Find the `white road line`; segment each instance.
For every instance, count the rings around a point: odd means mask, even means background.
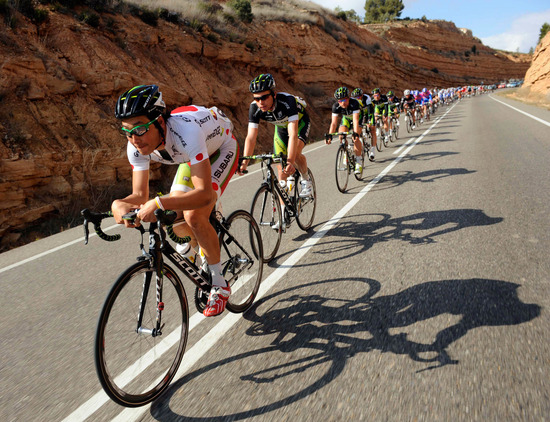
[[[0,269],[0,274],[4,272],[20,266],[32,261],[70,246],[77,243],[84,241],[84,237],[81,237],[52,249],[43,252],[33,256]],[[261,171],[261,168],[239,177],[235,177],[231,179],[229,183],[236,181]],[[306,154],[316,150],[325,146],[326,145],[322,145],[303,152]],[[119,227],[119,225],[115,225],[103,230],[106,231]],[[94,233],[89,235],[91,237],[97,235]]]
[[[406,156],[413,147],[421,141],[454,107],[453,105],[444,115],[439,118],[411,145],[355,196],[326,223],[300,246],[295,252],[266,279],[262,281],[257,300],[261,298],[305,255],[310,251],[312,247],[328,233],[386,174]],[[190,349],[185,353],[184,358],[174,380],[178,380],[194,366],[214,345],[227,331],[242,318],[239,314],[226,313],[228,314]],[[120,422],[126,422],[135,421],[150,409],[150,405],[138,408],[128,408],[122,411],[113,421]],[[72,414],[66,421],[80,421],[84,419],[71,419]]]
[[[495,98],[491,95],[488,97],[506,106],[535,120],[545,125],[550,127],[550,122],[548,122],[544,120],[530,114],[510,105],[502,101]]]

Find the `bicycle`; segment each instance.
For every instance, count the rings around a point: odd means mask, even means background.
[[[325,137],[338,135],[340,140],[340,144],[337,151],[335,166],[335,175],[337,188],[340,192],[345,193],[350,175],[353,171],[356,180],[362,180],[363,174],[363,168],[359,174],[355,173],[356,158],[354,150],[354,146],[353,142],[348,142],[347,136],[353,134],[349,132],[336,132],[338,133],[325,134]],[[363,137],[363,145],[361,154],[363,166],[365,165],[365,156],[367,148],[365,148],[364,139]]]
[[[177,243],[187,243],[191,238],[174,235],[172,227],[177,213],[158,209],[155,213],[158,222],[150,223],[147,230],[142,224],[137,228],[141,234],[141,256],[118,277],[107,296],[99,316],[94,346],[95,364],[98,377],[103,389],[111,399],[122,406],[131,407],[143,406],[159,397],[168,387],[175,375],[184,355],[189,329],[189,312],[187,298],[182,282],[173,268],[165,262],[166,258],[195,285],[195,304],[200,313],[205,308],[211,286],[210,273],[179,254],[166,239],[166,233]],[[259,289],[263,269],[261,232],[252,216],[247,211],[239,210],[234,212],[226,219],[218,211],[214,211],[209,218],[218,235],[221,248],[221,262],[224,276],[231,286],[232,293],[226,306],[229,311],[240,314],[251,307]],[[113,213],[97,213],[86,209],[81,212],[84,218],[85,244],[89,241],[88,222],[93,223],[96,232],[101,239],[111,242],[120,239],[120,235],[106,235],[101,229],[101,221]],[[124,219],[133,220],[137,214],[137,210],[125,215]],[[144,246],[144,234],[149,233],[148,251]]]
[[[300,197],[297,186],[301,185],[302,176],[297,170],[294,174],[295,185],[290,192],[285,183],[278,180],[277,172],[272,165],[276,163],[281,163],[282,167],[286,167],[286,156],[282,154],[259,154],[261,155],[245,156],[239,160],[261,160],[264,178],[259,189],[255,192],[252,202],[250,214],[257,220],[261,232],[263,244],[263,259],[266,264],[275,258],[281,242],[282,234],[291,223],[291,219],[295,218],[299,228],[307,232],[311,227],[315,216],[317,197],[314,177],[310,169],[308,169],[309,178],[312,184],[312,197]],[[284,216],[281,208],[281,202],[284,206]]]
[[[390,126],[392,129],[392,137],[390,137],[390,141],[393,142],[393,141],[398,139],[399,128],[398,119],[393,113],[392,116],[390,118]]]
[[[407,107],[406,112],[405,121],[408,134],[409,132],[410,134],[413,130],[413,119],[411,111]]]
[[[375,124],[377,136],[378,137],[377,144],[376,146],[378,151],[381,152],[382,150],[382,146],[383,146],[387,147],[389,142],[388,137],[385,131],[381,115],[375,115]]]

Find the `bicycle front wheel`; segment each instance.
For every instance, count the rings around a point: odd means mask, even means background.
[[[219,235],[221,254],[221,263],[224,277],[231,287],[231,293],[227,305],[228,310],[235,313],[242,313],[251,307],[259,289],[263,270],[263,246],[259,227],[251,214],[243,210],[236,210],[226,219],[224,225],[227,231],[221,231]]]
[[[297,193],[296,196],[297,205],[296,208],[296,220],[298,225],[302,230],[306,231],[310,229],[313,223],[314,218],[316,209],[316,204],[317,198],[315,181],[312,172],[308,167],[308,171],[309,179],[312,184],[312,196],[301,198]],[[299,176],[298,183],[301,179],[301,176]]]
[[[278,194],[264,185],[259,188],[254,197],[252,202],[251,213],[259,226],[263,245],[263,259],[266,263],[271,261],[275,257],[281,242],[283,225],[282,224],[282,217],[281,206]]]
[[[335,169],[336,184],[339,191],[343,193],[346,191],[347,186],[350,172],[347,154],[345,146],[340,146],[337,152],[336,158]]]
[[[162,279],[157,292],[157,270],[149,268],[149,261],[135,264],[122,273],[113,286],[107,297],[99,318],[95,341],[95,365],[100,382],[108,396],[118,404],[128,407],[136,407],[144,405],[156,399],[169,385],[176,373],[184,354],[188,333],[188,304],[181,280],[169,266],[164,265]],[[161,320],[160,330],[157,330],[157,318],[160,314]],[[137,322],[141,316],[141,325]]]

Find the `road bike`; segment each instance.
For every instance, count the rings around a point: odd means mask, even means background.
[[[389,143],[389,137],[386,133],[384,128],[383,117],[380,115],[375,115],[375,125],[377,137],[377,144],[376,146],[378,151],[381,152],[383,148],[382,149],[383,146],[387,147]]]
[[[108,294],[99,316],[94,347],[96,372],[103,389],[111,399],[122,406],[131,407],[143,406],[159,397],[168,387],[175,375],[184,355],[189,329],[189,311],[187,298],[182,281],[168,261],[196,286],[194,298],[197,310],[202,313],[206,305],[211,287],[211,277],[206,265],[199,266],[177,252],[167,240],[166,233],[176,243],[190,242],[190,237],[178,237],[173,231],[173,224],[177,213],[158,209],[155,213],[158,222],[150,223],[148,229],[141,225],[137,229],[141,232],[140,254],[136,262],[121,273]],[[247,211],[237,210],[225,218],[216,210],[210,215],[210,222],[217,232],[220,244],[223,274],[232,291],[226,307],[231,312],[240,313],[250,309],[257,294],[262,276],[263,264],[263,254],[260,230],[253,217]],[[106,235],[101,228],[101,221],[113,213],[96,213],[87,209],[82,211],[84,218],[85,244],[89,243],[88,223],[92,223],[98,236],[103,240],[112,241],[120,239],[120,235]],[[131,221],[137,216],[137,210],[122,217]],[[148,249],[144,245],[144,235],[148,232]]]
[[[365,138],[362,138],[362,147],[361,149],[362,165],[360,173],[355,173],[356,159],[353,140],[348,141],[348,136],[353,134],[350,132],[336,132],[338,133],[325,134],[325,137],[332,136],[338,136],[340,144],[337,151],[335,166],[335,172],[336,184],[339,191],[343,193],[346,191],[350,174],[353,173],[357,180],[362,180],[363,174],[363,167],[365,164],[365,156],[367,149],[365,143]]]
[[[391,142],[398,139],[399,129],[399,121],[397,117],[393,114],[392,114],[390,118],[390,128],[392,128],[392,135],[393,136],[389,137]]]
[[[302,176],[298,170],[293,174],[295,185],[290,191],[286,183],[278,179],[276,169],[272,168],[274,163],[280,163],[284,169],[286,165],[286,156],[282,154],[259,154],[261,155],[245,156],[239,160],[261,160],[263,179],[261,185],[254,195],[250,212],[258,223],[261,232],[263,244],[263,262],[270,262],[275,258],[281,242],[282,234],[295,218],[300,229],[306,231],[311,228],[315,215],[317,200],[315,181],[311,171],[308,167],[308,175],[312,185],[312,195],[307,197],[301,197],[299,191],[301,184]]]
[[[413,119],[411,111],[410,111],[408,107],[406,110],[405,121],[407,132],[410,133],[413,131]]]

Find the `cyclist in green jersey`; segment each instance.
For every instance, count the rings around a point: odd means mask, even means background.
[[[332,106],[332,115],[331,124],[329,130],[329,134],[335,132],[338,124],[339,116],[342,116],[338,132],[347,132],[353,127],[352,138],[354,142],[354,152],[356,156],[356,161],[355,174],[361,174],[363,165],[362,160],[362,143],[360,139],[361,130],[360,119],[360,115],[361,109],[358,101],[350,97],[350,90],[346,87],[340,87],[335,92],[334,96],[338,101]],[[329,144],[332,140],[332,135],[327,135],[326,143]]]
[[[287,93],[275,91],[275,82],[272,74],[262,74],[251,81],[249,88],[254,100],[249,106],[249,123],[243,151],[243,156],[249,156],[254,153],[260,120],[265,120],[275,125],[274,142],[274,154],[287,154],[287,166],[283,169],[279,168],[279,180],[285,180],[298,169],[302,178],[301,183],[300,197],[309,197],[313,195],[313,189],[309,176],[306,157],[302,152],[307,140],[310,128],[310,120],[306,110],[306,102],[301,98]],[[249,161],[244,159],[239,170],[239,174],[243,174],[247,167]]]
[[[390,138],[391,138],[393,130],[396,130],[393,126],[391,117],[395,115],[396,121],[396,125],[399,126],[400,108],[401,99],[396,96],[391,89],[387,94],[388,101],[389,133]]]
[[[364,94],[363,90],[360,88],[356,88],[351,92],[351,97],[357,100],[361,107],[362,113],[360,119],[361,124],[363,127],[368,126],[369,131],[372,139],[372,143],[371,147],[369,151],[369,160],[374,162],[375,158],[375,152],[377,141],[377,137],[375,128],[374,123],[374,107],[371,100],[370,96],[368,94]]]

